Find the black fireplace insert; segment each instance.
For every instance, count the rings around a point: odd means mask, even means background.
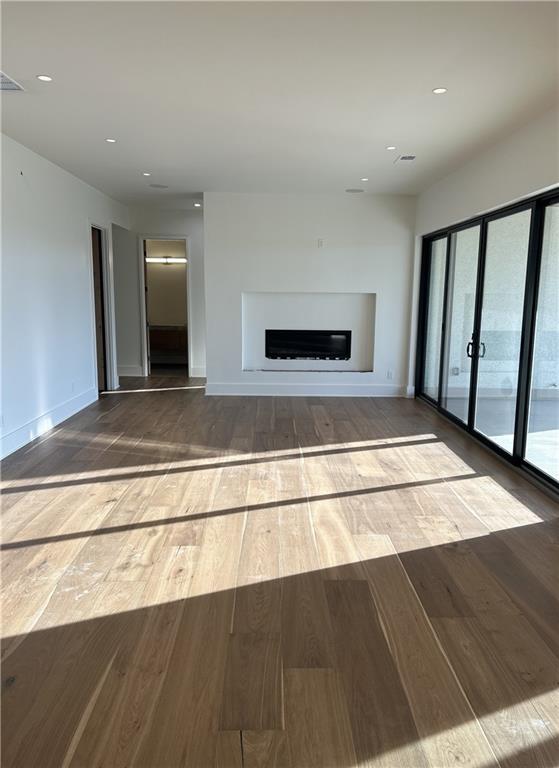
[[[265,353],[267,358],[272,359],[340,360],[349,360],[351,355],[351,330],[289,330],[265,329]]]

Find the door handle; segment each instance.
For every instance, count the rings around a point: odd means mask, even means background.
[[[473,345],[473,341],[471,341],[467,344],[466,353],[468,358],[472,358]]]
[[[486,349],[485,344],[482,342],[481,341],[479,345],[480,349],[478,352],[478,356],[481,358],[483,358],[485,357]]]

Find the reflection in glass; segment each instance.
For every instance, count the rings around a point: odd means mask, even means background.
[[[427,307],[427,323],[423,391],[427,395],[435,400],[438,400],[441,336],[444,293],[444,283],[447,237],[433,241],[431,245],[429,283]]]
[[[527,440],[525,457],[529,462],[559,481],[559,204],[549,205],[545,212],[544,227],[534,343]]]
[[[470,387],[471,357],[467,355],[473,331],[480,227],[476,226],[451,234],[447,306],[447,330],[443,360],[443,388],[441,406],[467,424]]]
[[[480,338],[475,424],[476,429],[512,454],[513,446],[523,309],[531,211],[526,210],[492,221],[488,224]]]

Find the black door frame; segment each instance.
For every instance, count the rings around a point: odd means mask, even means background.
[[[437,409],[440,413],[488,447],[509,463],[524,469],[555,491],[559,491],[559,482],[524,459],[528,427],[529,403],[542,250],[545,210],[547,206],[559,202],[559,186],[546,192],[431,233],[423,237],[421,262],[415,386],[416,397],[426,401]],[[482,311],[488,223],[524,210],[531,210],[531,217],[526,272],[517,391],[514,438],[512,455],[475,429],[475,413],[479,364],[479,339]],[[473,331],[473,352],[471,368],[467,424],[442,406],[444,363],[444,353],[448,323],[448,300],[451,246],[451,238],[454,233],[479,225],[480,229]],[[431,246],[433,242],[446,237],[446,257],[444,283],[444,299],[440,332],[438,395],[436,400],[423,392],[427,335],[428,300],[431,264]]]
[[[103,230],[94,224],[90,224],[91,239],[98,237],[99,261],[99,287],[101,318],[101,335],[104,378],[104,382],[99,382],[99,376],[97,370],[97,384],[98,392],[108,391],[109,385],[108,357],[107,350],[107,324],[105,294],[105,254],[104,250],[105,246]],[[96,293],[95,279],[93,279],[94,303],[96,300],[95,291]],[[95,329],[96,337],[95,342],[97,345],[97,329],[95,324]],[[92,243],[92,259],[96,258],[95,257]]]

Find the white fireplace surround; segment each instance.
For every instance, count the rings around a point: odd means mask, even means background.
[[[260,371],[373,372],[374,346],[374,330],[376,297],[373,293],[299,292],[243,292],[242,297],[242,371]],[[285,360],[268,359],[265,355],[265,329],[302,330],[351,330],[352,336],[350,360],[307,360],[303,359]]]
[[[410,298],[413,256],[414,198],[404,196],[220,193],[204,194],[204,262],[207,312],[207,395],[336,396],[385,397],[406,396],[407,363],[409,358]],[[290,302],[308,302],[350,301],[353,307],[369,303],[371,338],[368,352],[356,336],[352,340],[352,360],[343,371],[341,361],[270,361],[265,358],[264,321],[260,327],[260,353],[249,329],[248,318],[259,302],[285,302],[288,296]],[[313,329],[308,309],[295,321],[293,313],[286,328]],[[335,327],[333,317],[322,318],[319,327],[326,330],[344,330],[348,327],[339,315]],[[286,326],[284,313],[268,327]]]

